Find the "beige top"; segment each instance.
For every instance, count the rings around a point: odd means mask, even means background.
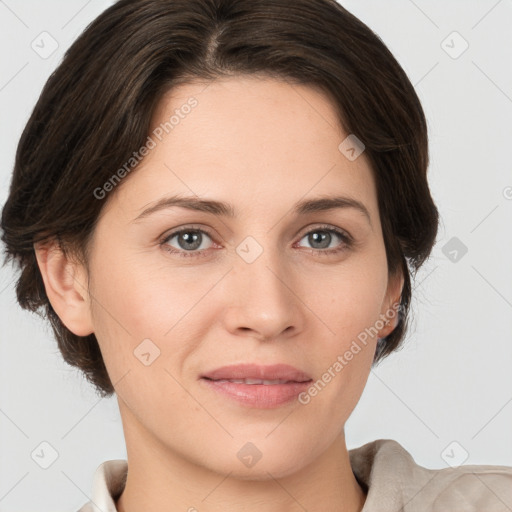
[[[431,470],[416,464],[413,458],[398,442],[388,439],[379,439],[349,451],[352,469],[358,481],[368,494],[362,512],[512,512],[512,466],[468,465]],[[126,460],[111,460],[103,463],[98,467],[94,475],[91,500],[77,512],[117,512],[114,501],[121,493],[125,485],[128,465]]]

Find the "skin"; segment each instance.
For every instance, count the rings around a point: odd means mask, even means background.
[[[387,323],[306,406],[295,401],[270,410],[246,407],[204,387],[198,376],[223,365],[250,362],[262,364],[286,363],[308,372],[315,382],[351,345],[360,333],[372,326],[400,299],[403,277],[389,278],[374,181],[365,153],[352,162],[337,149],[346,136],[327,97],[313,88],[255,76],[183,85],[167,93],[154,113],[153,128],[165,121],[192,96],[199,102],[109,196],[93,236],[88,270],[50,244],[36,246],[36,253],[51,304],[66,326],[77,335],[95,333],[115,389],[124,428],[129,467],[126,488],[117,503],[119,512],[184,510],[246,512],[361,511],[366,497],[351,471],[343,427],[360,398],[369,375],[378,337],[385,337],[396,326],[396,317]],[[134,221],[142,211],[170,193],[231,202],[236,214],[233,219],[173,206]],[[355,208],[341,208],[299,216],[291,212],[297,201],[336,194],[355,198],[366,206],[371,221]],[[333,233],[328,249],[342,248],[337,254],[321,254],[325,246],[306,235],[324,231],[323,224],[346,231],[355,241],[350,247]],[[190,227],[207,231],[198,249],[190,249],[178,236],[160,243],[173,228]],[[160,355],[146,367],[133,352],[147,337],[160,349]],[[250,264],[235,250],[250,235],[264,251]],[[236,455],[247,442],[253,443],[263,455],[253,467],[246,467]],[[164,250],[188,252],[187,258]]]

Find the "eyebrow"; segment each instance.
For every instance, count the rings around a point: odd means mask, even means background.
[[[203,199],[196,197],[177,196],[163,197],[152,205],[142,211],[134,220],[134,222],[144,218],[156,212],[177,206],[191,210],[209,213],[218,216],[232,218],[236,217],[234,208],[231,204],[211,199]],[[310,213],[321,212],[337,209],[352,209],[358,211],[366,217],[371,227],[372,225],[371,217],[368,210],[363,203],[353,198],[341,196],[326,196],[312,199],[308,199],[300,201],[294,206],[293,210],[296,215],[306,215]]]

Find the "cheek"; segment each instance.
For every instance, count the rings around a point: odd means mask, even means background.
[[[331,335],[344,344],[356,338],[359,334],[371,329],[378,320],[385,296],[387,284],[387,269],[384,251],[376,250],[364,256],[355,254],[344,263],[315,278],[312,274],[304,283],[312,283],[316,285],[307,284],[302,295],[310,298],[319,317],[330,327]]]
[[[207,293],[219,278],[212,272],[204,272],[204,278],[198,276],[198,271],[191,266],[173,270],[159,259],[120,251],[115,252],[113,244],[109,247],[105,244],[101,252],[104,256],[96,259],[92,268],[94,279],[91,285],[92,309],[95,333],[100,343],[107,367],[111,366],[116,375],[134,365],[138,368],[138,362],[134,357],[134,353],[146,346],[159,356],[158,363],[168,361],[171,367],[193,349],[210,323],[205,320]]]
[[[324,398],[344,405],[338,409],[339,414],[348,414],[356,404],[365,386],[374,357],[378,336],[376,326],[379,319],[387,284],[387,271],[385,254],[376,249],[370,257],[354,257],[336,269],[330,269],[328,274],[315,281],[311,281],[312,275],[307,282],[314,282],[320,286],[308,286],[308,291],[304,290],[304,295],[314,298],[314,304],[311,308],[329,329],[323,328],[324,336],[317,336],[319,350],[314,353],[319,363],[318,369],[322,372],[321,382],[327,383],[325,391],[320,391]],[[323,389],[321,383],[318,388]]]

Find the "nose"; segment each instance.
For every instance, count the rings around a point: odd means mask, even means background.
[[[298,279],[290,266],[276,250],[265,249],[261,255],[250,264],[241,257],[236,257],[233,268],[226,278],[224,294],[227,298],[224,311],[224,323],[227,330],[235,335],[245,334],[263,341],[268,341],[295,335],[303,329],[305,320],[305,312],[307,308],[304,304]]]

